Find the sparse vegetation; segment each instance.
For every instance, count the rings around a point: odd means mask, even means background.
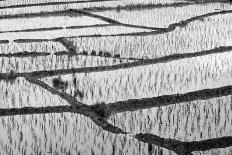
[[[108,119],[109,118],[111,114],[107,106],[104,102],[101,102],[97,103],[93,105],[91,105],[91,109],[101,117],[105,119]]]
[[[57,77],[59,78],[55,78],[52,80],[53,86],[54,88],[59,89],[63,91],[65,91],[68,85],[68,82],[63,81],[61,78],[62,77]]]

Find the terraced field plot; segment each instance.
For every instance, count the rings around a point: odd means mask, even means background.
[[[232,110],[231,106],[232,82],[232,6],[230,2],[224,1],[132,0],[76,0],[24,1],[2,0],[0,4],[0,94],[0,154],[158,154],[171,155],[204,154],[231,154],[232,150]]]

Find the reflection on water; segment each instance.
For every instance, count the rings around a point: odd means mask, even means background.
[[[8,1],[0,2],[5,5],[0,7],[2,14],[10,14],[14,16],[0,16],[3,23],[0,35],[1,40],[0,49],[0,99],[0,154],[158,154],[182,155],[193,154],[231,154],[232,142],[231,134],[232,118],[231,96],[232,90],[231,35],[231,5],[227,3],[198,3],[186,1],[133,1],[95,2],[73,1],[67,2],[66,9],[79,5],[75,10],[68,10],[66,16],[60,12],[55,16],[39,17],[38,12],[54,7],[48,11],[64,10],[64,3],[58,7],[51,1],[52,5],[36,10],[37,6],[31,6],[29,10],[25,11],[27,2],[23,0],[18,2]],[[84,7],[91,12],[78,12],[84,16],[75,18],[70,14]],[[66,27],[67,34],[58,34],[56,30],[52,29],[58,26]],[[29,12],[34,14],[27,14],[27,18],[22,17],[16,18],[15,14],[25,14]],[[16,21],[27,22],[24,26],[15,25]],[[219,13],[214,9],[224,9],[229,11]],[[37,21],[41,24],[29,25],[33,20]],[[32,1],[31,4],[40,3],[45,3],[45,1]],[[140,5],[140,9],[130,9]],[[48,19],[57,21],[52,24]],[[3,7],[21,5],[10,8]],[[74,36],[70,38],[63,38],[66,36]],[[8,23],[16,26],[9,27]],[[53,38],[49,39],[45,35]]]

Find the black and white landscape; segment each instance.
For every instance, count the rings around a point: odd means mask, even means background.
[[[70,154],[77,155],[144,155],[148,154],[161,155],[232,155],[232,6],[232,2],[225,0],[16,0],[0,0],[0,155],[36,154],[41,155],[49,154],[56,155]]]

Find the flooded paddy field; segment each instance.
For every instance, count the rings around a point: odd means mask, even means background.
[[[232,96],[232,3],[228,1],[152,0],[59,0],[42,0],[24,1],[2,0],[0,4],[0,129],[0,154],[93,154],[97,155],[106,154],[120,154],[191,155],[232,154]]]

